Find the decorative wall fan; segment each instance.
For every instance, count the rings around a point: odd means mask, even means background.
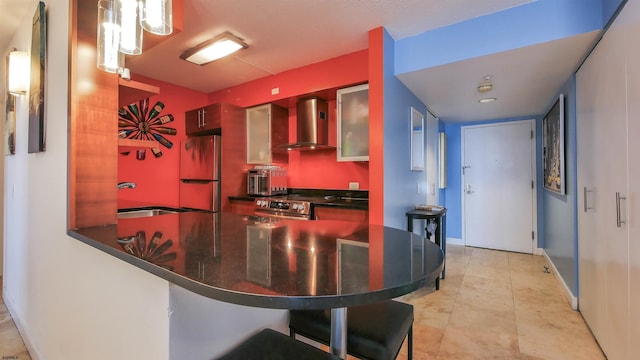
[[[174,117],[170,114],[159,116],[164,108],[164,103],[157,101],[153,107],[149,110],[149,98],[138,101],[140,103],[133,103],[118,109],[118,117],[119,137],[124,139],[153,140],[158,142],[168,149],[172,149],[173,143],[164,136],[168,135],[175,136],[177,133],[176,129],[165,125],[174,121]],[[163,156],[159,147],[154,147],[150,149],[156,158]],[[142,160],[145,158],[145,148],[137,151],[137,159]]]

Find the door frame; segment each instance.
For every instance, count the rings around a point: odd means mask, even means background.
[[[533,188],[531,193],[532,199],[532,229],[533,233],[532,246],[532,254],[539,255],[539,234],[537,217],[537,211],[538,207],[537,200],[538,189],[537,140],[537,124],[536,119],[531,119],[510,121],[498,122],[476,125],[465,125],[460,128],[461,135],[460,150],[461,165],[460,172],[460,184],[461,208],[462,242],[466,247],[466,226],[465,209],[464,178],[462,166],[465,164],[464,152],[465,138],[465,129],[511,125],[521,123],[527,123],[531,124],[532,133],[531,146],[531,159]]]

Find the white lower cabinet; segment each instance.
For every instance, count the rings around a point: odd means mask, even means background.
[[[632,24],[637,34],[640,21],[639,1],[631,0],[577,73],[576,77],[577,103],[578,191],[582,194],[578,197],[579,309],[609,360],[631,359],[640,352],[638,341],[640,334],[639,330],[640,280],[639,208],[640,170],[636,159],[640,152],[639,139],[640,133],[640,74],[637,69],[640,64],[640,53],[634,39]]]

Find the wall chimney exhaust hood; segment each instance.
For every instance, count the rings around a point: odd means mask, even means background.
[[[335,147],[328,145],[328,105],[326,100],[316,97],[312,97],[299,100],[296,105],[297,111],[296,115],[297,135],[295,142],[291,144],[278,145],[279,149],[294,150],[306,150],[335,149]]]

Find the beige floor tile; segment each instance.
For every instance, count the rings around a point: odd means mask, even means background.
[[[458,359],[518,359],[519,355],[517,335],[504,333],[500,334],[489,332],[478,331],[462,328],[447,328],[444,335],[438,354],[437,359],[441,360]]]

